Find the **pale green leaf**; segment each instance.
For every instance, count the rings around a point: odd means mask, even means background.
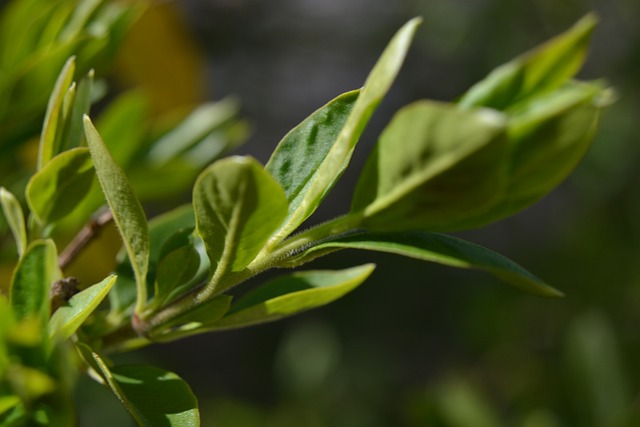
[[[90,190],[94,177],[93,165],[90,153],[86,147],[70,149],[58,155],[52,159],[30,179],[26,189],[27,201],[32,212],[43,225],[50,224],[62,219],[72,211],[80,203]]]
[[[121,167],[114,161],[97,131],[87,116],[85,116],[84,124],[87,141],[93,161],[97,177],[121,235],[135,275],[138,295],[136,309],[140,312],[146,303],[147,297],[146,278],[149,262],[149,251],[150,251],[148,226],[143,208],[134,193]]]
[[[56,138],[59,131],[58,127],[63,125],[61,118],[64,99],[72,83],[75,70],[75,56],[68,59],[60,73],[50,97],[46,112],[40,141],[40,145],[38,159],[38,169],[40,169],[51,159],[58,153],[59,147]]]
[[[35,317],[41,320],[43,325],[48,321],[50,311],[49,294],[52,283],[60,279],[62,275],[57,263],[57,251],[53,240],[39,240],[31,243],[27,248],[23,256],[16,267],[12,278],[10,292],[10,302],[17,320],[23,320],[31,317]]]
[[[410,21],[401,28],[392,39],[369,75],[346,121],[335,138],[333,144],[327,145],[333,138],[311,147],[320,149],[320,152],[304,157],[312,160],[311,173],[295,176],[303,182],[294,181],[290,184],[285,183],[284,187],[289,189],[289,196],[294,195],[287,219],[275,237],[276,241],[285,238],[313,213],[346,169],[356,144],[371,116],[391,86],[403,62],[417,27],[422,20],[417,18]],[[309,146],[309,137],[314,138],[313,126],[307,136],[304,131],[297,143]],[[286,160],[274,160],[270,164],[270,169],[280,169],[286,165]],[[277,151],[278,156],[285,154],[284,147],[282,151]],[[309,124],[313,124],[314,117],[312,116]],[[323,119],[321,110],[318,117]],[[282,172],[277,172],[276,176],[281,176]],[[331,132],[339,130],[335,127]],[[302,162],[303,158],[295,161]],[[297,189],[293,193],[290,189]]]
[[[70,298],[67,304],[60,307],[53,313],[48,325],[48,332],[50,337],[61,340],[67,339],[76,332],[76,331],[88,317],[98,306],[107,295],[117,279],[113,275],[106,278],[100,282],[83,290]]]
[[[416,229],[443,230],[460,219],[471,217],[486,210],[499,200],[506,185],[508,160],[507,155],[507,140],[505,136],[506,119],[501,113],[487,109],[462,110],[454,105],[428,101],[418,101],[402,109],[385,129],[375,150],[365,166],[356,188],[352,205],[352,214],[362,216],[362,227],[380,230],[399,230]]]
[[[15,239],[18,255],[22,256],[27,245],[27,238],[24,214],[20,203],[13,194],[3,187],[0,187],[0,202],[7,222]]]
[[[597,21],[595,15],[591,14],[584,17],[569,30],[510,62],[499,67],[492,72],[483,80],[475,85],[460,99],[459,104],[464,107],[484,106],[504,110],[534,94],[553,90],[561,86],[581,68],[586,56],[590,38]]]
[[[239,107],[238,101],[229,98],[213,103],[203,104],[193,111],[179,124],[155,143],[149,152],[149,158],[152,163],[159,164],[167,162],[191,148],[210,135],[213,131],[231,120],[237,114]]]
[[[109,367],[101,356],[84,344],[79,343],[77,347],[84,359],[111,390],[129,412],[137,424],[142,427],[199,427],[200,421],[197,400],[187,383],[174,373],[151,366],[145,365],[125,365]]]
[[[313,271],[299,272],[273,280],[248,293],[232,306],[228,314],[211,326],[210,330],[238,328],[276,320],[328,304],[340,298],[360,285],[374,270],[374,264],[367,264],[357,267],[336,271]]]
[[[287,214],[287,202],[284,192],[277,182],[262,167],[256,160],[246,157],[231,157],[214,163],[201,174],[194,187],[193,200],[198,232],[202,237],[215,273],[211,283],[216,286],[218,280],[226,274],[241,271],[258,255],[271,235],[281,224]]]
[[[94,71],[90,70],[88,74],[82,79],[78,85],[75,99],[69,121],[69,132],[66,144],[63,149],[75,148],[81,146],[84,139],[84,135],[82,119],[85,114],[89,114],[92,98],[92,94],[94,82]]]
[[[549,297],[556,297],[564,295],[514,262],[499,254],[481,246],[446,234],[425,232],[364,232],[331,240],[312,247],[304,252],[300,257],[312,257],[314,252],[319,252],[344,248],[371,250],[396,254],[449,266],[459,268],[483,270],[510,284],[532,293]]]

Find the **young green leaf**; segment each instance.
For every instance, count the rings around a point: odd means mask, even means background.
[[[93,161],[97,177],[121,235],[134,272],[137,286],[137,298],[136,311],[141,312],[147,301],[147,290],[146,277],[148,268],[150,247],[149,245],[148,226],[143,208],[134,193],[121,167],[114,161],[97,131],[89,118],[85,115],[84,122],[86,137]]]
[[[63,102],[68,90],[72,83],[75,70],[75,56],[68,59],[60,73],[50,97],[45,116],[40,142],[38,161],[38,170],[42,168],[45,164],[57,154],[59,149],[56,138],[59,133],[58,127],[62,125],[61,120]]]
[[[571,29],[529,52],[499,67],[492,72],[483,80],[475,85],[459,100],[459,104],[463,107],[485,106],[501,110],[505,110],[532,95],[553,90],[561,86],[580,69],[585,59],[590,38],[597,21],[595,15],[589,14],[576,23]]]
[[[310,271],[294,273],[290,275],[273,280],[249,292],[230,308],[229,314],[223,317],[208,329],[212,330],[238,328],[276,320],[325,305],[340,298],[360,285],[374,270],[374,264],[367,264],[357,267],[336,271]]]
[[[0,201],[4,214],[15,240],[18,253],[19,256],[22,256],[27,245],[27,238],[24,214],[20,203],[13,194],[3,187],[0,187]]]
[[[81,80],[78,86],[73,107],[69,120],[69,131],[66,145],[61,148],[64,150],[81,146],[84,139],[83,125],[82,121],[85,114],[89,114],[92,99],[92,95],[94,80],[94,70],[90,70],[88,74]]]
[[[154,300],[160,304],[164,301],[171,299],[185,289],[185,285],[189,285],[198,272],[200,265],[200,256],[194,246],[193,242],[189,241],[186,244],[173,250],[163,257],[158,265],[156,273]]]
[[[81,291],[69,299],[68,304],[60,307],[53,313],[48,325],[48,332],[50,337],[60,340],[66,339],[73,335],[76,331],[88,317],[98,306],[107,295],[117,279],[113,275],[106,278],[100,282]]]
[[[45,225],[57,222],[62,219],[73,210],[80,203],[90,190],[94,176],[93,165],[88,148],[83,147],[69,150],[57,155],[52,159],[30,179],[26,189],[26,198],[31,210],[41,224]]]
[[[404,25],[394,36],[369,75],[348,117],[342,126],[330,127],[321,134],[323,141],[316,144],[316,128],[325,120],[325,115],[340,104],[332,103],[309,118],[307,124],[303,122],[299,140],[294,133],[295,140],[284,140],[282,148],[278,148],[268,167],[283,184],[287,191],[291,205],[287,219],[274,238],[276,242],[286,237],[314,212],[321,202],[338,180],[347,167],[356,144],[371,116],[391,86],[403,62],[417,27],[422,21],[417,17]],[[294,181],[288,182],[282,175],[289,165],[293,166],[310,158],[310,165],[303,168],[307,173],[293,175]],[[304,157],[293,160],[289,157],[305,151],[305,147],[309,147],[319,152],[310,152]],[[338,117],[337,125],[345,119]],[[341,115],[347,110],[343,104]],[[355,94],[345,96],[347,100]],[[320,123],[315,123],[318,118]],[[338,131],[337,136],[332,136]]]
[[[483,270],[510,284],[532,293],[549,297],[556,297],[564,295],[509,259],[497,253],[476,244],[445,234],[425,232],[364,232],[331,240],[312,247],[305,251],[301,257],[313,257],[314,252],[343,248],[372,250],[396,254],[449,266],[459,268]]]
[[[150,427],[165,426],[169,427],[200,426],[200,421],[197,400],[187,383],[174,373],[150,366],[144,365],[125,365],[109,367],[101,356],[84,344],[80,343],[77,346],[82,357],[111,390],[129,412],[137,424],[142,427]]]
[[[18,321],[31,317],[35,317],[41,320],[41,324],[45,325],[49,318],[50,309],[49,296],[51,284],[63,277],[57,263],[57,251],[53,240],[39,240],[31,243],[27,248],[23,256],[16,267],[12,278],[10,290],[10,300],[15,316]]]
[[[368,161],[356,187],[352,207],[352,213],[363,217],[362,226],[375,230],[447,229],[451,222],[483,212],[499,200],[506,185],[507,167],[507,141],[505,135],[506,120],[502,114],[488,109],[461,110],[454,105],[427,101],[418,101],[402,109],[385,129],[373,154]]]
[[[277,182],[252,158],[235,156],[216,162],[200,175],[194,187],[193,200],[198,232],[201,236],[215,272],[210,283],[211,292],[218,286],[218,282],[225,274],[241,271],[256,257],[274,231],[281,225],[287,214],[287,202],[284,192]]]

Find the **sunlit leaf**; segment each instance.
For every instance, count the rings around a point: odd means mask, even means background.
[[[246,157],[231,157],[214,163],[202,173],[195,184],[193,196],[198,231],[203,240],[213,268],[215,265],[215,273],[212,279],[213,284],[227,273],[238,272],[247,266],[263,248],[269,237],[280,225],[287,214],[287,202],[284,192],[277,182],[268,174],[256,160]]]
[[[211,330],[235,328],[253,325],[276,320],[307,310],[325,305],[340,298],[360,285],[374,270],[374,264],[368,264],[340,271],[310,271],[294,273],[271,281],[251,291],[241,298],[231,308],[228,314],[211,326]]]
[[[410,21],[401,28],[392,39],[369,75],[355,103],[351,108],[351,112],[341,128],[328,128],[329,134],[322,133],[323,142],[314,145],[315,133],[313,129],[315,117],[311,117],[309,123],[301,125],[303,131],[307,125],[311,125],[310,129],[301,133],[301,138],[296,141],[286,141],[287,150],[282,149],[276,152],[280,156],[291,153],[297,155],[306,145],[321,151],[307,154],[304,159],[310,159],[310,168],[311,174],[307,173],[295,176],[295,181],[283,185],[288,191],[291,207],[286,221],[274,239],[282,239],[287,236],[312,214],[341,176],[348,164],[356,144],[369,119],[391,86],[403,62],[417,27],[421,21],[417,18]],[[276,177],[282,175],[276,170],[286,166],[287,159],[272,160],[270,170],[275,170]],[[301,150],[291,150],[294,142],[303,146]],[[324,112],[319,110],[317,118],[324,122]],[[342,115],[346,111],[343,105]],[[304,162],[302,158],[295,162]],[[345,99],[356,95],[353,93]],[[325,108],[331,109],[332,104]]]
[[[90,153],[86,147],[70,149],[58,155],[52,159],[30,179],[26,191],[27,201],[31,210],[42,224],[50,224],[62,219],[72,211],[82,200],[90,190],[94,175],[93,166]]]
[[[40,145],[38,161],[38,169],[40,169],[51,159],[57,154],[60,147],[57,144],[56,137],[59,131],[58,127],[62,125],[61,120],[62,105],[66,94],[72,83],[75,70],[75,57],[71,56],[60,73],[50,97],[46,112],[40,141]]]
[[[121,235],[134,272],[138,291],[137,308],[140,312],[147,300],[146,276],[148,268],[150,248],[149,244],[148,227],[144,211],[139,201],[133,192],[124,172],[118,164],[114,161],[101,138],[89,118],[85,115],[85,133],[98,179]]]
[[[314,252],[340,248],[349,248],[387,252],[458,268],[483,270],[510,284],[529,292],[543,296],[549,296],[553,297],[562,296],[562,293],[553,288],[514,262],[499,254],[476,244],[446,234],[423,232],[364,232],[339,238],[316,245],[304,252],[301,256],[312,256]]]
[[[0,201],[4,214],[6,220],[13,235],[17,247],[18,255],[22,256],[27,245],[27,239],[24,214],[21,206],[19,202],[13,194],[3,187],[0,187]]]
[[[109,276],[100,282],[87,288],[70,298],[67,304],[60,307],[55,311],[51,317],[48,327],[49,336],[61,340],[67,339],[76,332],[76,331],[88,317],[98,306],[107,295],[116,280],[116,276]]]
[[[17,320],[22,320],[33,316],[41,320],[43,326],[48,319],[50,310],[49,295],[51,284],[62,277],[57,262],[57,250],[52,240],[38,240],[30,244],[16,267],[11,283],[10,294],[10,301]]]
[[[499,200],[506,185],[507,169],[507,141],[505,135],[506,120],[502,114],[488,109],[462,111],[454,105],[425,101],[419,101],[404,108],[396,115],[383,133],[373,154],[368,161],[357,185],[352,205],[352,212],[363,216],[362,225],[366,228],[382,230],[400,230],[415,229],[444,230],[452,222],[484,211]]]
[[[529,52],[497,68],[483,80],[475,85],[460,99],[459,104],[464,107],[484,106],[504,110],[535,93],[540,93],[552,90],[561,86],[580,69],[585,59],[590,38],[597,21],[596,17],[591,14],[586,16],[577,23],[571,29]]]
[[[84,359],[101,378],[126,408],[139,426],[150,427],[165,426],[169,427],[200,426],[200,420],[197,401],[188,385],[176,374],[155,367],[144,365],[125,365],[110,367],[106,364],[102,357],[81,342],[77,347]]]

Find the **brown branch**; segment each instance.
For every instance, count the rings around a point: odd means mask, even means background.
[[[98,236],[101,229],[113,220],[113,216],[110,210],[106,210],[96,215],[90,222],[85,225],[65,248],[58,258],[58,262],[60,269],[65,269],[73,260],[86,246],[89,243]]]

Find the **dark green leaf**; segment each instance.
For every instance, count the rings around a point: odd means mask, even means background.
[[[341,127],[330,129],[329,137],[321,143],[311,146],[321,151],[295,161],[302,162],[307,159],[311,160],[310,170],[312,174],[305,173],[295,176],[295,180],[284,185],[292,202],[287,219],[274,238],[276,242],[286,237],[313,213],[346,169],[356,144],[369,119],[391,86],[403,62],[417,27],[422,20],[416,18],[410,21],[401,28],[392,39],[369,75],[347,119]],[[270,164],[270,170],[282,179],[282,171],[276,171],[286,166],[287,159],[274,159]],[[315,119],[313,115],[307,125],[312,125],[311,131],[303,132],[297,144],[309,145],[309,138],[314,138],[313,123]],[[285,151],[284,146],[282,150],[277,150],[278,157],[285,154],[298,154],[290,148]],[[318,113],[318,119],[323,119],[324,113],[322,109]],[[285,144],[290,147],[294,143],[289,141]],[[341,115],[346,112],[343,105]],[[339,118],[338,125],[345,119]],[[307,126],[303,123],[301,131]],[[338,131],[337,136],[330,136]],[[325,108],[331,109],[332,104]]]
[[[48,320],[50,311],[49,296],[51,284],[62,277],[57,261],[57,250],[52,240],[39,240],[30,244],[16,267],[11,281],[10,296],[11,305],[17,320],[22,320],[32,317],[39,318],[44,326]]]
[[[174,293],[179,294],[191,281],[196,275],[199,270],[200,264],[200,256],[191,241],[186,244],[172,251],[162,258],[158,266],[156,274],[154,299],[161,303],[174,297]]]
[[[136,309],[141,312],[147,300],[146,278],[149,260],[149,244],[148,227],[144,211],[139,201],[133,192],[124,172],[111,156],[100,136],[88,117],[85,115],[84,126],[87,140],[98,179],[121,235],[135,275],[138,294]]]
[[[553,90],[561,86],[580,69],[585,59],[590,38],[597,21],[595,15],[587,15],[576,24],[573,28],[531,51],[496,69],[483,80],[472,87],[459,101],[460,105],[464,107],[484,106],[504,110],[534,94]]]
[[[263,285],[250,292],[233,305],[229,313],[210,327],[210,330],[236,328],[277,320],[307,310],[325,305],[340,298],[360,285],[374,270],[374,264],[367,264],[361,266],[339,271],[310,271],[294,273],[288,276],[278,278]]]
[[[150,427],[180,427],[191,426],[196,427],[200,425],[200,420],[197,401],[188,385],[178,376],[174,373],[150,366],[144,365],[125,365],[110,367],[106,364],[102,357],[85,345],[80,342],[78,349],[85,360],[124,405],[139,426]]]
[[[61,340],[67,339],[76,332],[76,331],[88,317],[98,306],[107,295],[114,284],[116,279],[116,276],[109,276],[100,282],[83,290],[70,298],[67,304],[58,308],[52,315],[48,325],[49,336]]]
[[[348,248],[381,251],[405,256],[458,268],[477,269],[488,272],[508,283],[538,295],[556,297],[564,295],[509,259],[497,253],[476,244],[446,234],[423,232],[392,232],[386,233],[364,232],[343,237],[314,246],[303,253],[302,257],[313,256],[313,252],[339,248]]]
[[[224,274],[241,271],[256,257],[274,231],[281,225],[287,214],[287,202],[284,192],[277,182],[262,167],[256,160],[246,157],[231,157],[215,163],[202,173],[195,184],[193,197],[198,231],[202,238],[215,271],[212,281],[214,287]]]
[[[427,101],[419,101],[402,109],[393,119],[383,133],[373,154],[367,163],[357,185],[352,206],[352,214],[363,216],[362,225],[367,228],[382,230],[435,229],[441,230],[449,228],[451,223],[483,212],[499,200],[506,185],[507,169],[507,141],[505,135],[506,120],[502,114],[488,109],[461,110],[454,105]]]
[[[71,149],[56,156],[52,159],[30,179],[26,189],[27,201],[31,210],[41,224],[48,225],[62,219],[72,211],[82,200],[90,190],[94,175],[93,166],[89,150],[83,147]]]

